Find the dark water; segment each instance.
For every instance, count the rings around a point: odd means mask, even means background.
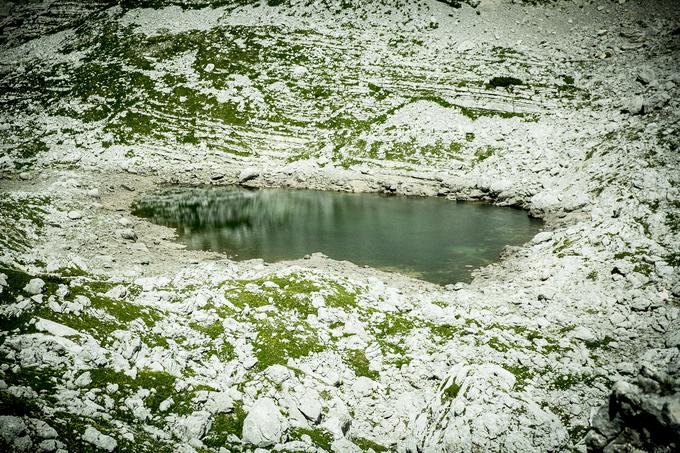
[[[136,201],[133,213],[156,223],[177,228],[181,240],[190,248],[225,252],[237,259],[261,258],[269,262],[299,258],[318,251],[338,260],[347,260],[357,264],[405,273],[434,283],[445,284],[468,279],[471,269],[495,261],[506,244],[523,244],[540,230],[541,222],[530,218],[523,211],[480,204],[463,203],[434,198],[421,198],[278,189],[249,190],[237,187],[215,188],[173,188],[145,195]]]

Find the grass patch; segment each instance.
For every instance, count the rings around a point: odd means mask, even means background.
[[[330,432],[320,428],[298,428],[291,428],[288,434],[291,440],[300,440],[302,436],[306,435],[310,437],[313,445],[327,451],[331,451],[331,445],[334,439],[332,434]]]
[[[379,378],[379,373],[369,369],[370,363],[363,350],[351,350],[346,352],[344,359],[346,364],[354,371],[357,376],[364,376],[375,380]]]

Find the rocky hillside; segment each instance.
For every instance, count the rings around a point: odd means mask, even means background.
[[[284,0],[104,1],[6,2],[0,10],[0,446],[9,451],[285,451],[289,452],[582,451],[675,451],[680,427],[680,157],[680,6],[674,1],[434,1]],[[217,253],[189,251],[174,241],[176,232],[130,215],[135,196],[166,183],[271,186],[442,197],[520,207],[545,220],[545,229],[522,247],[508,247],[499,262],[474,271],[470,280],[443,287],[317,255],[292,262],[233,261]]]

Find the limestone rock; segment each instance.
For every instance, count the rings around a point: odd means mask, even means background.
[[[274,400],[270,398],[261,398],[254,403],[244,421],[243,428],[242,437],[244,441],[258,447],[267,447],[272,446],[279,442],[284,430],[284,420]]]
[[[36,295],[42,293],[45,283],[41,278],[35,278],[30,280],[24,288],[25,292],[32,295]]]
[[[586,445],[589,452],[627,451],[680,451],[680,374],[671,372],[656,372],[644,366],[633,382],[620,381],[614,384],[607,404],[601,406],[591,421],[592,427],[586,437]],[[676,360],[680,357],[676,353]]]
[[[135,231],[131,229],[127,228],[123,229],[119,229],[118,234],[121,238],[132,241],[136,241],[138,237]]]
[[[321,413],[322,407],[320,402],[318,393],[314,391],[308,391],[301,397],[299,403],[298,408],[303,415],[311,422],[315,424],[319,422],[321,417]]]
[[[95,428],[90,426],[87,427],[83,436],[83,440],[92,444],[96,447],[109,452],[114,451],[117,447],[117,443],[115,439],[110,436],[103,434]]]
[[[260,171],[258,169],[252,168],[251,169],[250,167],[243,170],[239,173],[238,179],[241,184],[256,178],[260,175]]]

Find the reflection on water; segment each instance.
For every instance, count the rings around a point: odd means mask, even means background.
[[[215,188],[173,188],[142,196],[134,205],[134,214],[160,224],[177,228],[182,241],[191,249],[223,251],[238,259],[262,258],[266,261],[293,259],[318,251],[333,258],[416,276],[424,280],[442,284],[465,280],[469,277],[470,266],[479,267],[495,260],[505,245],[523,243],[539,231],[541,223],[528,217],[523,211],[478,204],[460,203],[434,198],[412,198],[391,196],[277,189],[250,190],[237,187]]]

